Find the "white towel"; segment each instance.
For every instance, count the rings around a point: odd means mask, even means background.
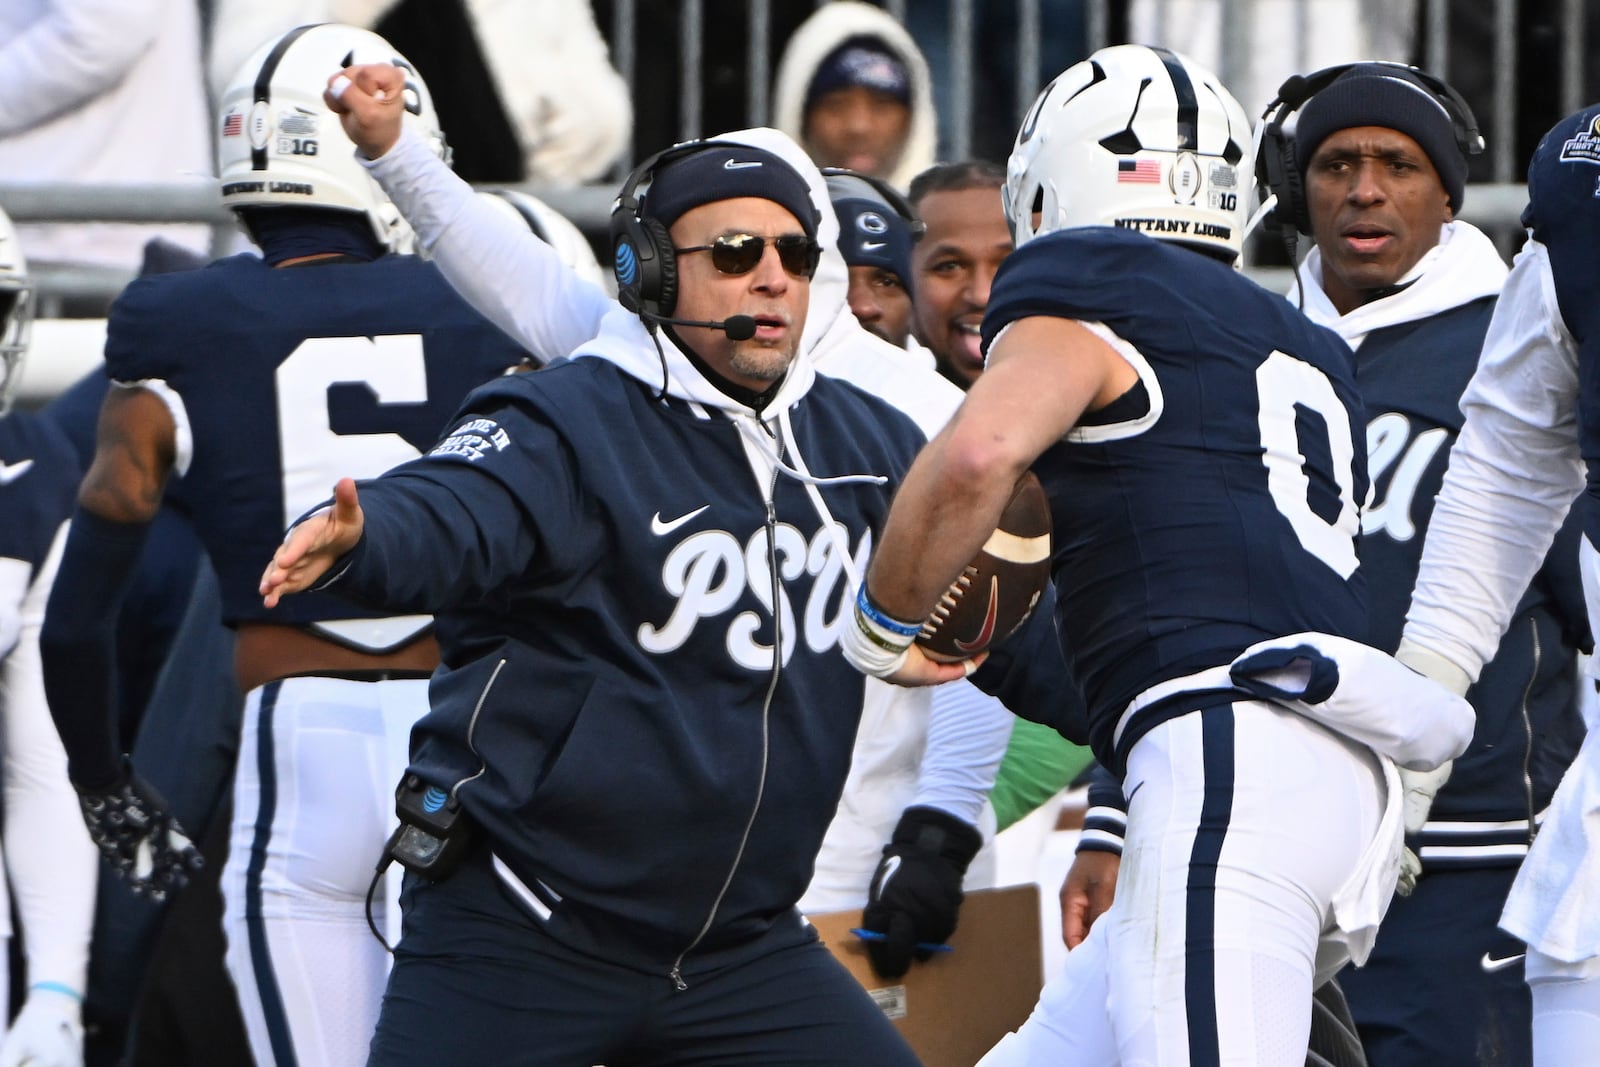
[[[1461,754],[1470,743],[1476,715],[1467,701],[1373,647],[1338,636],[1308,632],[1261,642],[1246,650],[1229,668],[1233,683],[1261,698],[1274,701],[1368,747],[1410,770],[1430,770]]]
[[[1414,769],[1430,769],[1462,753],[1470,741],[1476,718],[1468,702],[1369,645],[1322,633],[1302,633],[1255,644],[1231,664],[1231,682],[1257,696],[1278,703],[1372,750],[1379,764],[1387,795],[1377,830],[1349,878],[1331,900],[1334,929],[1322,936],[1317,955],[1317,984],[1332,976],[1347,959],[1359,966],[1366,961],[1397,884],[1404,845],[1403,793],[1395,763]]]
[[[1578,962],[1600,955],[1600,730],[1592,728],[1554,795],[1542,827],[1520,869],[1501,918],[1501,927],[1541,952],[1563,962]]]
[[[1338,973],[1347,959],[1358,967],[1364,964],[1374,944],[1380,922],[1393,898],[1400,871],[1404,842],[1403,795],[1394,762],[1386,756],[1377,754],[1386,792],[1383,812],[1376,832],[1350,876],[1331,901],[1334,929],[1322,935],[1317,949],[1315,987]]]

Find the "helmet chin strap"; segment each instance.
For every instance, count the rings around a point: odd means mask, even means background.
[[[1276,194],[1271,194],[1261,203],[1250,217],[1246,224],[1242,240],[1248,241],[1250,237],[1261,225],[1266,217],[1277,205],[1278,199]]]

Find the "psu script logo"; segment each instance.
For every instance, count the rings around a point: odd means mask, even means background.
[[[848,529],[836,522],[833,531],[821,527],[809,540],[795,526],[781,523],[776,526],[775,552],[769,552],[766,529],[758,529],[743,543],[727,530],[701,530],[688,534],[667,553],[660,572],[661,588],[677,601],[667,620],[659,626],[648,622],[638,627],[637,640],[645,652],[665,654],[681,648],[701,623],[725,622],[725,646],[732,661],[749,670],[769,670],[772,664],[773,648],[757,639],[757,634],[771,632],[773,585],[769,559],[776,558],[779,578],[777,607],[782,635],[782,663],[787,664],[802,639],[813,652],[823,652],[835,645],[842,629],[850,620],[851,588],[838,546],[848,544]],[[703,512],[703,507],[683,516],[652,518],[652,529],[662,537]],[[871,531],[864,531],[851,554],[858,573],[865,568],[871,545]],[[799,607],[790,597],[790,584],[812,579]],[[733,611],[748,592],[765,610]]]

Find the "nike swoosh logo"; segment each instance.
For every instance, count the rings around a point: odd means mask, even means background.
[[[970,642],[955,639],[954,644],[964,652],[974,652],[986,647],[993,637],[996,625],[998,604],[998,576],[991,576],[989,599],[983,624],[977,636]]]
[[[653,516],[650,524],[652,533],[658,536],[665,536],[693,519],[708,509],[711,505],[707,504],[675,519],[668,521],[663,520],[659,511]]]
[[[742,169],[762,166],[762,161],[738,161],[731,159],[727,159],[724,164],[724,169]]]
[[[860,246],[861,250],[866,251],[873,251],[883,247],[886,242],[869,242],[863,241]]]
[[[1504,969],[1524,959],[1526,953],[1519,953],[1500,958],[1493,957],[1486,951],[1481,958],[1480,965],[1483,971],[1487,973],[1493,973]]]
[[[894,875],[898,870],[901,864],[901,857],[897,854],[889,857],[883,866],[878,876],[875,880],[876,884],[869,890],[869,895],[874,899],[880,897]]]
[[[35,462],[31,458],[10,464],[0,464],[0,485],[10,484],[29,470]]]
[[[1482,960],[1478,960],[1478,966],[1482,966],[1484,973],[1492,974],[1496,971],[1503,971],[1518,960],[1529,954],[1525,952],[1519,952],[1507,957],[1491,957],[1490,953],[1484,952]]]

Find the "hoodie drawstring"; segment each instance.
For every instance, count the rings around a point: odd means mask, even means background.
[[[862,579],[849,548],[843,525],[835,520],[822,497],[818,486],[853,484],[884,485],[888,477],[871,474],[856,474],[816,478],[807,468],[792,427],[788,407],[781,407],[776,414],[778,430],[787,446],[784,450],[795,460],[792,467],[767,441],[767,435],[751,424],[757,421],[754,417],[735,419],[740,432],[780,472],[803,485],[807,495],[830,538],[854,589],[859,587]]]

